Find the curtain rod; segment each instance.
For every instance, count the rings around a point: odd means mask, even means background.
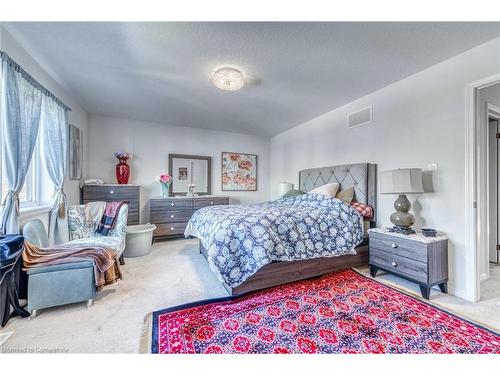
[[[27,72],[5,52],[0,50],[0,56],[2,60],[5,59],[8,64],[16,71],[20,73],[31,85],[40,91],[45,95],[49,97],[55,101],[55,102],[66,110],[71,111],[71,108],[58,98],[54,94],[41,84],[35,79]]]

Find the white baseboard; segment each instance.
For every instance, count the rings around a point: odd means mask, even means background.
[[[452,285],[448,284],[448,294],[455,296],[462,299],[467,300],[472,302],[471,296],[468,296],[466,292],[463,290],[456,288]]]

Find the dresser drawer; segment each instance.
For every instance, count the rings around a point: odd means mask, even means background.
[[[163,223],[180,222],[184,222],[188,221],[192,215],[192,210],[190,209],[188,210],[152,210],[150,217],[150,221],[153,223]]]
[[[229,203],[229,198],[227,197],[213,197],[209,198],[197,198],[193,200],[193,207],[194,209],[198,209],[203,207],[217,205],[228,205]]]
[[[370,265],[374,265],[388,270],[392,273],[408,277],[416,281],[424,283],[428,283],[428,267],[426,263],[421,262],[391,253],[386,252],[372,247],[370,242],[369,257],[369,261]]]
[[[165,199],[150,199],[150,208],[151,212],[158,211],[163,211],[167,209],[171,210],[188,209],[192,209],[192,202],[190,199],[176,198],[169,198]]]
[[[138,186],[122,185],[85,185],[82,189],[82,194],[81,196],[83,205],[89,202],[103,201],[107,202],[118,201],[126,201],[128,204],[128,217],[127,224],[132,225],[139,224],[139,199],[140,187]]]
[[[186,227],[187,226],[187,222],[178,222],[176,223],[172,223],[156,224],[157,228],[154,232],[154,236],[157,237],[165,236],[178,235],[183,235]]]
[[[373,249],[377,249],[396,255],[426,263],[428,258],[427,251],[427,244],[422,242],[407,240],[402,238],[376,233],[369,233],[369,239],[370,251]]]
[[[86,185],[83,189],[83,201],[113,201],[134,199],[138,199],[139,195],[139,186],[108,186],[90,185]]]

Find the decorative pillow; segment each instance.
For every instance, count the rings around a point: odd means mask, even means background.
[[[355,189],[352,187],[341,191],[336,194],[336,198],[337,198],[343,201],[348,204],[351,204],[354,199]]]
[[[373,209],[371,206],[357,202],[353,202],[352,201],[351,206],[355,209],[366,219],[372,219],[374,215]]]
[[[339,189],[339,183],[330,183],[323,185],[316,188],[310,191],[309,193],[314,193],[324,195],[328,197],[335,198],[336,194]]]
[[[304,193],[306,192],[300,190],[292,189],[283,195],[283,198],[286,198],[299,196],[307,193]]]

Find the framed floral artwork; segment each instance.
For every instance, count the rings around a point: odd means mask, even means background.
[[[231,152],[222,152],[222,166],[221,170],[222,176],[222,191],[257,191],[257,155]]]

